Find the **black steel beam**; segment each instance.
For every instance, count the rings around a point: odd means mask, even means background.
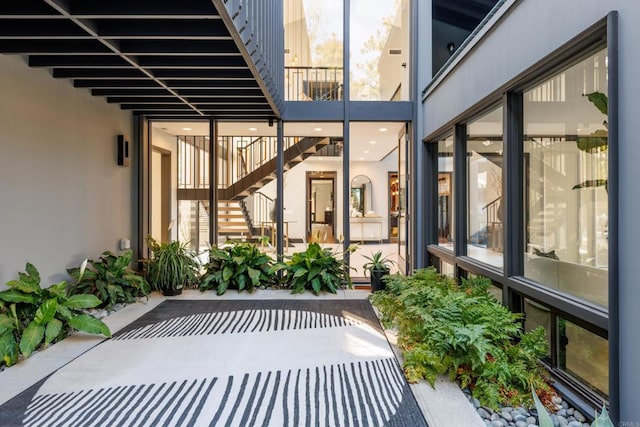
[[[120,45],[121,53],[134,55],[143,54],[160,54],[195,55],[202,55],[206,54],[215,55],[240,55],[237,47],[233,41],[229,40],[212,41],[206,40],[179,40],[174,39],[170,40],[121,40]]]
[[[204,19],[178,20],[169,19],[165,20],[153,19],[109,19],[109,20],[97,20],[97,30],[100,36],[106,38],[139,37],[144,39],[165,37],[172,38],[231,39],[231,36],[221,20],[208,20]]]
[[[0,53],[11,54],[68,54],[72,53],[77,55],[90,54],[110,54],[114,53],[105,46],[97,41],[93,40],[69,40],[38,39],[34,40],[0,40]]]
[[[188,88],[195,89],[232,88],[240,90],[246,88],[253,89],[257,88],[257,82],[249,80],[172,80],[167,84],[172,89]],[[81,79],[79,80],[74,80],[74,87],[97,88],[146,88],[159,87],[155,81],[151,80],[101,79]]]
[[[0,39],[13,38],[28,38],[32,39],[37,37],[50,38],[91,38],[86,32],[69,21],[61,19],[21,19],[21,20],[2,18],[0,21]]]
[[[84,55],[80,56],[76,55],[29,55],[28,62],[30,67],[61,68],[131,68],[131,65],[121,57],[114,54],[112,55]]]
[[[193,0],[181,0],[178,2],[171,0],[120,0],[98,1],[74,0],[68,0],[69,11],[72,15],[89,16],[145,16],[149,15],[174,17],[185,16],[200,16],[215,17],[219,16],[215,7],[211,1]]]
[[[232,97],[207,97],[195,98],[189,98],[189,102],[200,105],[205,105],[209,104],[216,105],[238,105],[249,104],[253,105],[260,104],[268,104],[264,97],[246,97],[242,98]],[[116,103],[120,104],[135,103],[147,103],[162,104],[181,103],[182,101],[175,97],[171,96],[146,96],[110,96],[106,98],[108,103]]]

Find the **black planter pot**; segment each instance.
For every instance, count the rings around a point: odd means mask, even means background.
[[[371,278],[371,292],[374,292],[385,289],[385,285],[383,281],[383,277],[389,274],[390,270],[387,268],[380,270],[375,270],[373,269],[369,270]]]
[[[162,294],[165,296],[173,296],[178,295],[182,293],[182,288],[171,288],[169,289],[164,289],[162,290]]]

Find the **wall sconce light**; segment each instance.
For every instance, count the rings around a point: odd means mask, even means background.
[[[453,42],[449,42],[447,45],[447,49],[450,55],[455,51],[455,46]]]
[[[124,135],[117,135],[117,165],[122,166],[129,167],[130,163],[129,142],[124,140]]]

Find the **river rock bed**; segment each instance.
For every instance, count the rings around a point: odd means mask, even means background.
[[[487,427],[506,427],[510,426],[521,427],[539,427],[536,409],[529,409],[522,407],[501,407],[499,410],[495,411],[490,408],[482,406],[478,400],[472,397],[471,393],[468,389],[462,390],[468,399],[482,419]],[[572,407],[560,397],[554,397],[553,402],[556,407],[556,412],[550,414],[551,419],[555,427],[590,427],[591,425],[583,414],[579,411]]]

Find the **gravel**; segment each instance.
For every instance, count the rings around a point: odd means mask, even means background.
[[[523,407],[503,407],[496,411],[490,409],[482,406],[478,400],[472,397],[469,391],[466,389],[463,391],[487,427],[537,427],[539,426],[536,412]],[[559,396],[553,396],[552,401],[556,408],[556,413],[549,414],[555,427],[591,427],[584,415],[570,405]]]

